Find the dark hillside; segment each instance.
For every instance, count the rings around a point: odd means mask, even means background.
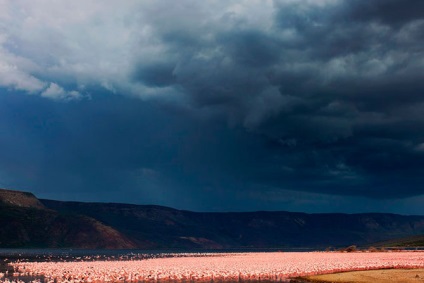
[[[42,200],[43,204],[50,208],[64,212],[90,216],[118,230],[142,247],[163,248],[274,248],[300,247],[323,248],[328,246],[363,245],[392,238],[419,234],[424,233],[424,216],[404,216],[392,214],[313,214],[282,212],[211,213],[199,213],[179,210],[158,206],[147,206],[120,204],[68,202]]]
[[[0,248],[67,248],[71,247],[76,248],[132,248],[136,246],[124,236],[112,228],[105,225],[94,219],[87,216],[62,213],[46,208],[32,194],[23,192],[0,190]]]
[[[376,242],[375,246],[380,247],[392,247],[397,248],[395,247],[404,248],[409,248],[424,247],[424,235],[419,235],[415,236],[411,236],[402,238],[392,239],[383,242],[377,243]]]
[[[366,246],[371,244],[400,238],[415,239],[420,243],[420,238],[413,237],[424,234],[424,216],[405,216],[393,214],[312,214],[279,211],[273,212],[262,211],[237,213],[202,213],[179,210],[161,206],[106,203],[92,203],[39,200],[30,193],[4,190],[0,190],[0,247],[75,248],[96,248],[119,249],[131,248],[150,249],[226,249],[249,248],[259,249],[274,248],[305,248],[322,249],[329,246],[338,247],[351,245]]]

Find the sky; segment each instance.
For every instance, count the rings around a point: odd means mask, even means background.
[[[46,0],[0,0],[0,187],[33,192],[37,197],[61,200],[154,204],[195,211],[237,211],[280,210],[310,212],[386,212],[408,214],[424,214],[424,59],[424,0],[283,0],[279,1],[185,0],[174,1],[152,0],[133,1],[91,0],[60,1]]]

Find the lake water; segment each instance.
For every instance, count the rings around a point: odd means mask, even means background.
[[[80,261],[103,260],[113,261],[126,260],[140,260],[154,258],[176,257],[193,256],[201,256],[207,253],[227,253],[264,252],[283,251],[287,252],[312,251],[312,249],[250,249],[212,250],[124,250],[95,250],[73,249],[0,249],[0,272],[8,271],[5,277],[12,281],[17,279],[27,283],[37,279],[44,283],[46,279],[42,276],[20,276],[12,277],[13,270],[6,264],[10,262],[21,261]],[[249,281],[249,283],[265,283],[271,281]],[[227,283],[235,283],[235,281],[224,281]]]
[[[242,256],[254,256],[254,261],[258,257],[267,256],[271,256],[260,252],[285,251],[283,252],[312,251],[309,249],[292,249],[288,250],[276,249],[259,250],[255,249],[222,250],[218,251],[192,250],[166,250],[168,251],[158,250],[154,251],[150,250],[93,250],[71,249],[0,249],[0,266],[1,272],[9,271],[7,277],[11,279],[18,279],[15,277],[11,277],[13,270],[6,264],[10,262],[46,261],[50,262],[63,261],[94,261],[98,260],[115,261],[123,261],[140,260],[152,258],[179,257],[189,257],[203,256],[207,253],[217,254],[230,252],[235,253],[249,253]],[[40,276],[36,277],[17,277],[27,283],[32,280],[39,279],[44,283],[44,278]],[[312,254],[319,254],[319,256],[326,255],[331,256],[331,253],[311,253]],[[289,253],[284,256],[285,258],[296,255],[293,253]],[[251,251],[260,254],[250,254]],[[273,254],[271,261],[275,261]],[[383,254],[389,255],[392,253],[384,253]],[[307,255],[310,253],[299,253]],[[259,281],[262,283],[270,281]],[[362,254],[367,255],[364,253],[358,253],[358,255]],[[236,282],[234,281],[225,281],[228,282]],[[398,256],[394,252],[393,255]],[[302,282],[300,281],[292,281],[295,282]]]
[[[37,261],[52,260],[60,261],[99,260],[138,260],[151,258],[174,257],[184,256],[187,254],[200,256],[206,253],[234,253],[257,252],[276,252],[280,251],[287,252],[294,252],[317,251],[317,249],[303,248],[293,248],[289,249],[234,249],[212,250],[181,250],[177,249],[163,250],[104,250],[100,249],[96,250],[78,249],[0,249],[0,261],[4,262],[6,258],[8,262],[18,260]]]

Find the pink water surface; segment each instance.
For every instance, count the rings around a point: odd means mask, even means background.
[[[385,268],[413,268],[424,267],[424,252],[390,252],[368,253],[363,252],[353,253],[329,252],[271,252],[267,253],[241,253],[207,254],[201,257],[158,258],[145,260],[127,261],[98,261],[76,262],[22,262],[12,263],[16,271],[23,275],[42,275],[46,277],[47,281],[60,283],[65,282],[110,282],[165,281],[169,280],[180,281],[208,281],[233,280],[237,281],[254,280],[262,280],[283,281],[290,277],[353,270],[363,270]]]

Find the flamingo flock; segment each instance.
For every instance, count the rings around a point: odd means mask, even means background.
[[[386,268],[424,268],[424,252],[403,252],[350,253],[334,252],[279,252],[257,253],[217,253],[205,254],[201,256],[188,254],[182,257],[156,258],[140,260],[108,261],[102,260],[98,261],[58,262],[18,262],[10,263],[18,276],[42,276],[45,283],[76,283],[115,282],[143,282],[172,281],[176,282],[197,281],[207,282],[216,281],[273,281],[288,282],[289,278],[304,276],[354,270],[366,270]],[[11,283],[8,278],[0,278],[0,283]],[[23,283],[15,279],[14,282]],[[31,282],[38,283],[40,280]]]

